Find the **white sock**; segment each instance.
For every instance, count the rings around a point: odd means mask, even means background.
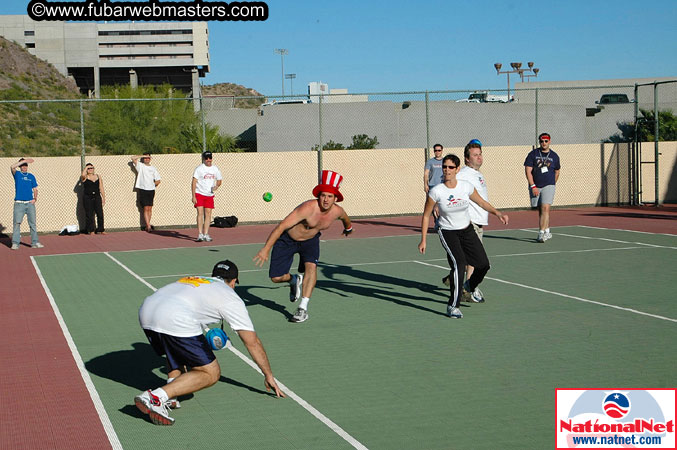
[[[546,228],[545,231],[546,233],[550,233],[550,229],[548,228]]]
[[[168,396],[166,392],[161,388],[158,388],[154,390],[151,393],[158,397],[163,402],[167,401],[169,397]]]
[[[299,307],[307,311],[308,308],[307,307],[310,299],[308,298],[310,297],[302,297],[301,300]]]

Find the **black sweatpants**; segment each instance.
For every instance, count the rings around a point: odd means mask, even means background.
[[[100,195],[84,195],[83,200],[83,204],[86,216],[86,232],[89,233],[96,231],[97,232],[104,232],[104,221],[102,203],[102,199]],[[94,220],[95,213],[97,218],[97,226],[95,231],[95,218]]]
[[[450,295],[448,304],[457,307],[460,303],[465,275],[466,265],[470,265],[474,267],[474,271],[468,281],[470,291],[474,291],[484,278],[490,267],[489,261],[483,246],[471,223],[467,228],[460,230],[446,230],[438,229],[438,233],[443,247],[447,254],[447,258],[450,268],[450,273],[449,277],[450,285]]]

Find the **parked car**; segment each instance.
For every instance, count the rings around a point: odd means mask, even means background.
[[[268,102],[262,104],[261,107],[275,105],[297,104],[306,104],[311,103],[311,100],[307,99],[287,99],[285,100],[275,100]]]
[[[514,98],[509,99],[507,95],[499,95],[491,94],[487,91],[475,91],[471,93],[467,99],[456,100],[456,102],[461,103],[486,103],[490,102],[507,103],[510,101],[514,100]]]
[[[595,101],[595,103],[601,105],[612,104],[616,104],[633,103],[635,100],[629,100],[627,94],[603,94],[599,101]]]

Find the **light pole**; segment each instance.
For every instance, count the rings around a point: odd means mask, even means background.
[[[280,54],[281,58],[282,74],[282,96],[284,96],[284,56],[289,54],[289,53],[288,49],[280,48],[274,50],[275,55],[276,54]]]
[[[285,79],[289,79],[290,80],[291,90],[291,94],[293,97],[293,79],[297,78],[295,73],[291,73],[289,74],[285,74]]]
[[[497,72],[497,76],[504,73],[507,74],[508,90],[508,102],[512,101],[511,100],[510,93],[510,73],[518,73],[523,83],[525,78],[538,76],[539,68],[533,68],[534,64],[533,62],[527,62],[528,69],[522,69],[522,62],[513,62],[509,64],[513,70],[507,71],[501,71],[502,63],[495,63],[494,66]],[[523,73],[527,71],[533,71],[535,75],[526,75]]]

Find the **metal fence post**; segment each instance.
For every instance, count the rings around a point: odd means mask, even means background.
[[[319,94],[319,135],[318,158],[318,183],[321,183],[322,179],[321,177],[323,166],[323,159],[322,161],[323,153],[323,146],[322,123],[322,104],[323,96]]]
[[[535,144],[538,145],[539,126],[538,119],[539,94],[539,90],[537,87],[535,90]]]
[[[429,93],[426,89],[425,94],[425,110],[426,132],[426,145],[424,159],[424,164],[428,158],[430,146],[430,140],[429,117]]]
[[[658,90],[658,83],[654,83],[654,134],[655,162],[655,206],[660,206],[659,187],[659,133]]]
[[[201,118],[202,126],[203,148],[203,152],[207,151],[206,138],[206,123],[204,115],[204,110],[203,99],[201,90],[200,89],[199,106],[200,104]]]
[[[640,159],[639,152],[638,126],[639,100],[638,96],[639,92],[637,83],[635,83],[634,90],[634,129],[632,147],[631,152],[630,171],[631,201],[631,205],[639,205],[640,201],[639,200],[640,196],[639,189],[639,163]]]
[[[84,116],[83,102],[82,99],[79,103],[80,115],[81,137],[81,170],[84,170],[86,153],[85,142]]]

